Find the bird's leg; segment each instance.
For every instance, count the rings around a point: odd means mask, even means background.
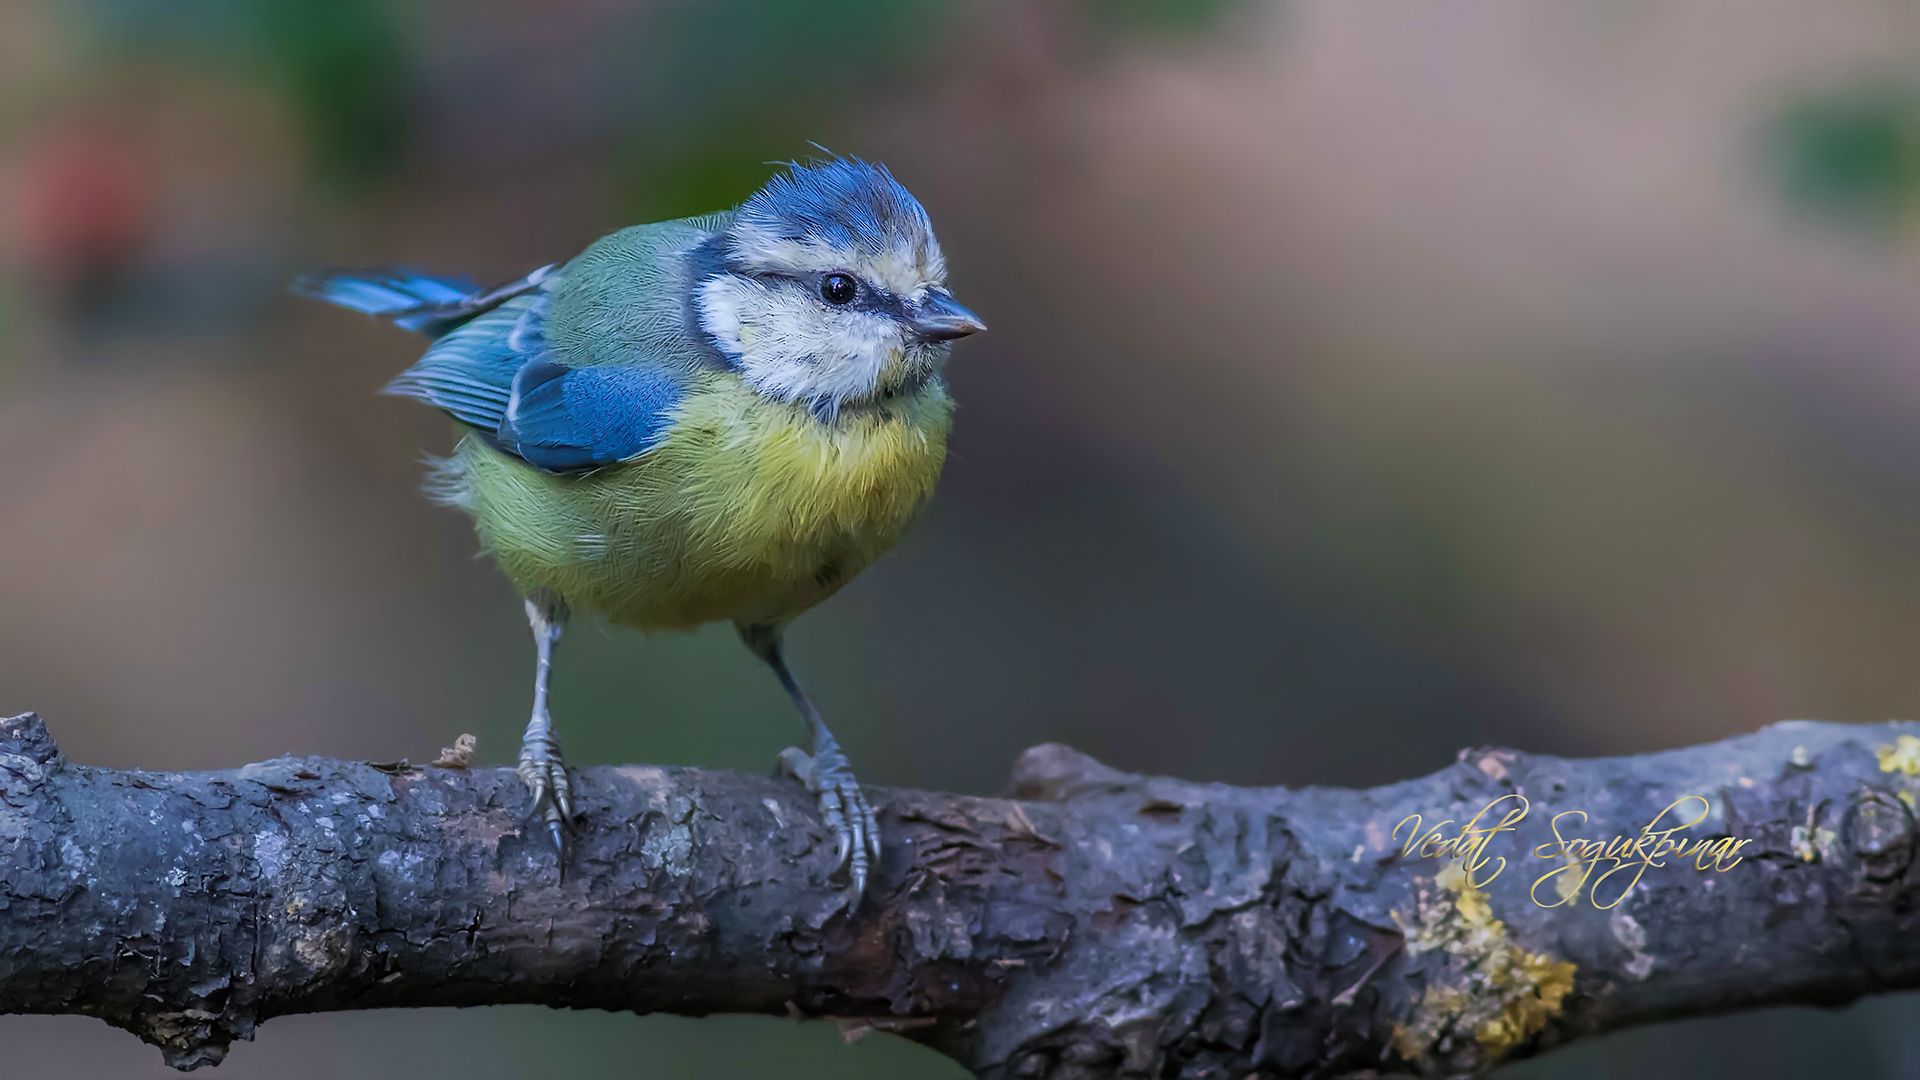
[[[790,746],[779,755],[780,771],[802,782],[817,798],[824,823],[837,843],[835,870],[845,867],[849,873],[848,909],[858,906],[870,867],[880,859],[879,830],[874,812],[851,769],[850,764],[814,705],[784,661],[780,627],[764,625],[741,625],[738,630],[748,647],[772,668],[800,712],[808,730],[812,753]]]
[[[564,855],[566,826],[572,821],[571,788],[549,710],[549,684],[554,647],[562,633],[567,612],[563,602],[550,589],[537,589],[524,601],[536,647],[536,673],[532,714],[524,735],[517,771],[532,794],[531,813],[542,817],[557,849]]]

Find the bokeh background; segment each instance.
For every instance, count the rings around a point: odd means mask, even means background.
[[[1788,717],[1870,722],[1915,715],[1920,681],[1920,13],[1898,0],[1355,4],[1332,0],[0,0],[0,711],[39,710],[76,760],[159,769],[223,767],[288,752],[418,760],[470,730],[488,763],[511,762],[528,697],[529,648],[519,608],[459,517],[418,497],[419,455],[450,444],[443,418],[374,391],[420,350],[415,338],[284,294],[299,269],[398,262],[501,280],[568,255],[616,226],[732,205],[812,142],[885,161],[928,205],[949,254],[957,293],[993,326],[957,349],[950,376],[962,408],[940,497],[906,545],[796,627],[792,651],[868,783],[993,792],[1025,745],[1061,739],[1120,766],[1243,784],[1374,784],[1434,771],[1471,743],[1577,755],[1643,752],[1721,738]],[[845,1048],[828,1025],[495,1009],[280,1018],[218,1070],[219,1077],[959,1077],[944,1059],[886,1035]],[[799,731],[775,685],[724,629],[648,639],[582,622],[560,651],[556,708],[572,762],[658,761],[763,772]],[[1779,1010],[1627,1033],[1510,1069],[1510,1078],[1920,1076],[1920,1000],[1890,996],[1838,1011]],[[168,1077],[155,1051],[88,1018],[0,1017],[5,1076]]]

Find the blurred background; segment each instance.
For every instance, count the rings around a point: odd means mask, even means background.
[[[418,761],[470,730],[488,763],[511,763],[527,707],[530,649],[519,607],[460,517],[419,497],[420,455],[451,444],[443,417],[374,391],[420,352],[417,338],[285,295],[300,269],[395,262],[501,280],[569,255],[614,227],[733,205],[812,142],[887,162],[932,212],[960,295],[993,329],[957,348],[950,377],[962,406],[940,497],[904,547],[795,627],[792,652],[867,782],[994,793],[1022,747],[1060,739],[1122,767],[1239,784],[1377,784],[1437,770],[1472,743],[1572,755],[1638,753],[1716,739],[1791,717],[1866,722],[1915,716],[1920,676],[1920,13],[1898,0],[1367,4],[1247,0],[0,0],[0,713],[38,709],[75,760],[164,770],[231,766],[288,752]],[[280,1018],[220,1066],[218,1077],[960,1077],[944,1058],[885,1035],[845,1048],[828,1025],[497,1009]],[[764,772],[799,732],[776,685],[725,629],[649,639],[582,621],[560,651],[556,707],[572,763],[659,761]],[[1626,1033],[1508,1070],[1508,1078],[1920,1076],[1920,1000],[1902,995],[1836,1011],[1780,1010]],[[0,1017],[8,1076],[168,1077],[157,1052],[88,1018]]]

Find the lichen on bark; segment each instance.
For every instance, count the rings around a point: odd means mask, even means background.
[[[509,769],[288,758],[204,774],[104,770],[66,762],[37,716],[0,722],[0,1011],[91,1014],[154,1043],[176,1067],[210,1064],[272,1017],[300,1012],[512,1002],[695,1015],[724,1011],[830,1018],[850,1031],[888,1030],[933,1046],[985,1078],[1283,1077],[1405,1072],[1458,1076],[1625,1025],[1783,1002],[1837,1003],[1862,994],[1920,985],[1920,889],[1911,801],[1920,779],[1902,766],[1917,726],[1781,725],[1720,744],[1640,757],[1576,761],[1482,748],[1430,777],[1369,790],[1237,788],[1121,773],[1058,745],[1023,754],[1006,799],[873,788],[887,842],[866,902],[849,914],[831,874],[834,851],[804,790],[775,778],[646,766],[577,769],[578,829],[563,876],[541,830],[526,828],[523,786]],[[1680,795],[1707,799],[1700,839],[1748,842],[1739,859],[1652,865],[1604,901],[1540,876],[1569,863],[1538,856],[1550,816],[1583,810],[1586,836],[1634,836]],[[1391,831],[1410,815],[1457,822],[1508,796],[1527,800],[1533,814],[1502,839],[1503,873],[1477,874],[1404,850]]]

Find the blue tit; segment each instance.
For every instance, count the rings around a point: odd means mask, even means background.
[[[828,598],[895,543],[931,496],[945,457],[952,405],[942,371],[953,341],[985,327],[947,291],[945,261],[924,208],[881,164],[838,158],[788,168],[733,211],[624,228],[572,258],[495,289],[404,271],[319,274],[296,281],[295,292],[386,319],[433,339],[423,356],[385,389],[439,407],[466,429],[449,458],[434,461],[427,492],[472,516],[480,541],[522,593],[536,646],[533,704],[517,767],[564,860],[572,790],[548,706],[549,667],[570,610],[585,609],[641,630],[686,629],[730,619],[749,648],[772,669],[803,718],[811,747],[783,751],[780,767],[815,796],[855,904],[881,848],[874,812],[835,739],[782,656],[783,629],[795,616]]]

